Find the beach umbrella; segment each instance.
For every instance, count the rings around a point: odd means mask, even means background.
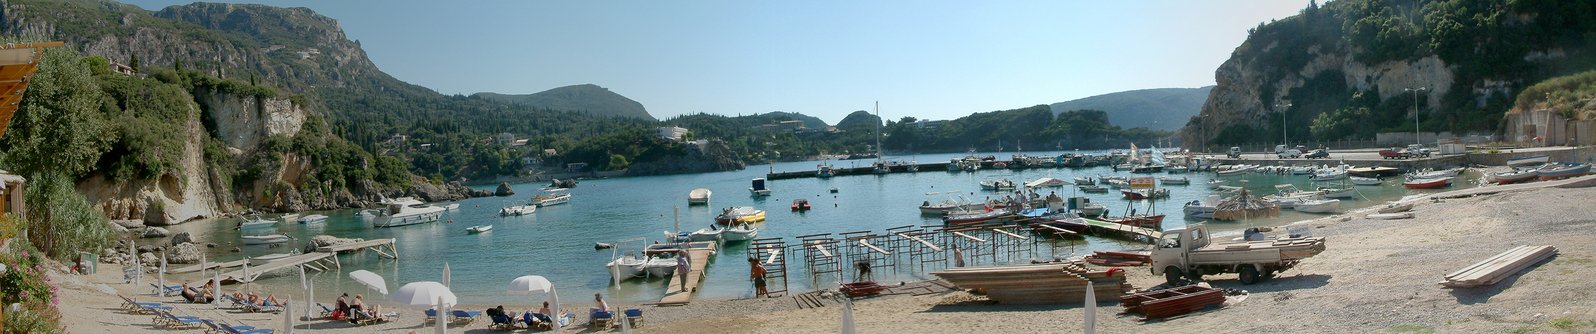
[[[249,275],[249,260],[250,260],[247,256],[243,261],[241,277],[238,278],[239,281],[246,284],[252,281],[248,279]]]
[[[206,269],[208,266],[208,260],[205,254],[202,253],[202,262],[200,268],[200,272],[199,276],[202,277],[205,272],[206,274]]]
[[[442,278],[441,282],[444,286],[448,287],[452,287],[450,280],[451,277],[450,270],[448,263],[446,262],[443,269]]]
[[[457,302],[457,298],[448,288],[437,282],[427,282],[414,282],[406,284],[393,293],[390,297],[393,301],[402,305],[423,309],[432,307],[439,302],[441,297],[441,303],[445,305],[452,305]],[[440,313],[440,317],[444,315]]]
[[[844,299],[841,309],[841,320],[840,333],[845,334],[855,334],[855,329],[853,315],[853,305],[850,299]]]
[[[313,307],[311,307],[314,299],[306,277],[305,265],[301,265],[296,267],[298,267],[300,275],[302,288],[305,289],[307,305],[305,313],[305,319],[312,319],[312,311]]]
[[[133,246],[133,242],[129,242],[129,253],[134,255],[132,257],[133,261],[133,268],[135,269],[133,272],[133,282],[135,286],[142,284],[142,277],[143,273],[141,260],[139,254]]]
[[[560,328],[559,323],[563,315],[556,290],[552,283],[543,276],[533,275],[527,275],[516,278],[510,282],[507,292],[513,294],[530,294],[540,292],[549,293],[552,305],[551,312],[555,314],[549,315],[554,322],[553,328],[556,332]]]
[[[1085,303],[1085,307],[1084,332],[1087,334],[1095,334],[1095,316],[1097,305],[1094,288],[1092,283],[1089,279],[1086,286]]]
[[[443,321],[451,314],[450,305],[446,303],[444,297],[440,296],[437,299],[436,309],[439,310],[438,317],[439,320],[435,321],[435,334],[443,334],[447,333],[447,321]]]
[[[167,269],[166,253],[162,251],[161,257],[161,261],[159,265],[158,278],[158,282],[161,288],[159,290],[162,297],[166,296],[167,291],[165,282],[164,275]]]
[[[294,331],[294,326],[293,313],[291,309],[292,302],[291,297],[287,297],[287,302],[284,303],[283,307],[284,329],[285,333],[292,334]]]
[[[358,270],[348,274],[352,279],[363,284],[369,288],[375,290],[384,295],[388,294],[385,281],[381,276],[372,272],[365,270]]]
[[[220,306],[221,296],[222,296],[221,283],[219,277],[220,270],[215,270],[217,271],[212,271],[213,277],[212,282],[214,282],[213,287],[213,295],[214,299],[212,301],[213,306]]]

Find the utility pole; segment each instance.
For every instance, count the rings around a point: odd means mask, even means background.
[[[1415,88],[1405,88],[1403,92],[1413,92],[1413,107],[1415,123],[1415,144],[1423,145],[1419,137],[1419,113],[1417,107],[1417,99],[1419,92],[1425,91],[1427,88],[1422,86]]]
[[[1282,145],[1290,145],[1287,138],[1286,121],[1286,112],[1289,108],[1293,106],[1290,102],[1286,102],[1276,104],[1277,111],[1279,109],[1282,116]]]

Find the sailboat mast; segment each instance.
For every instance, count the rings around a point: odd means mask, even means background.
[[[877,136],[876,141],[876,151],[878,157],[878,161],[882,161],[881,134],[881,128],[882,120],[879,114],[879,101],[875,101],[874,111],[877,118],[877,122],[875,122],[877,126],[876,132]]]

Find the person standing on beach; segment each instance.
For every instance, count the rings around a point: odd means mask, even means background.
[[[688,274],[690,271],[690,262],[689,253],[685,249],[678,251],[677,262],[677,267],[681,282],[682,282],[680,292],[688,292]]]
[[[755,297],[768,296],[768,292],[766,286],[765,276],[767,272],[766,268],[755,258],[749,258],[748,260],[751,266],[750,275],[756,290]]]

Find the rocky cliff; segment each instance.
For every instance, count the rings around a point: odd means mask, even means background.
[[[201,95],[197,100],[207,112],[206,116],[217,137],[230,147],[245,152],[252,152],[266,139],[276,135],[291,137],[297,134],[308,117],[308,113],[304,109],[285,98],[262,98],[202,90]]]
[[[238,207],[233,202],[225,184],[221,183],[213,166],[206,163],[204,155],[204,144],[208,136],[200,121],[200,109],[189,103],[187,120],[175,120],[184,123],[184,141],[179,171],[162,174],[153,179],[114,179],[103,171],[94,173],[78,184],[78,188],[112,220],[140,220],[153,225],[175,224],[197,219],[215,217],[225,212],[237,211]]]

